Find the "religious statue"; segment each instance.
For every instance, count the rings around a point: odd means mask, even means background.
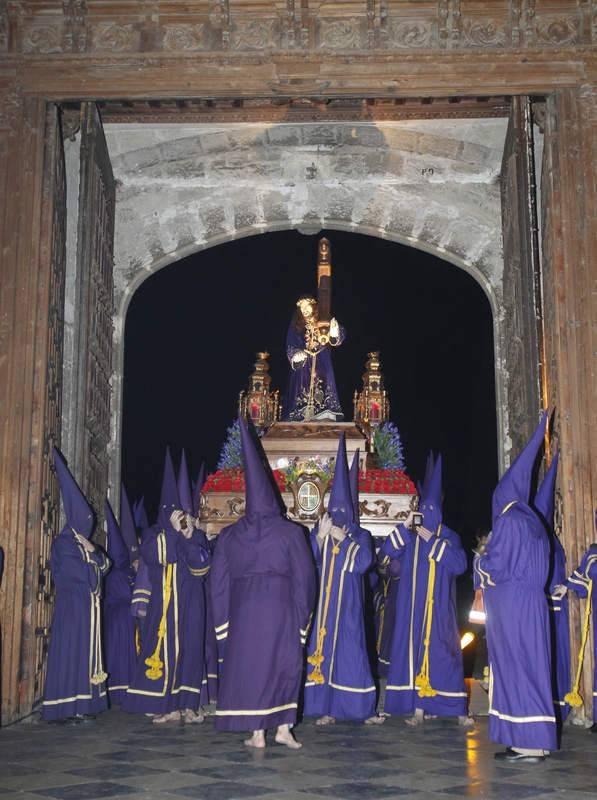
[[[321,239],[319,243],[318,262],[318,293],[317,300],[309,296],[299,298],[287,335],[286,349],[291,371],[283,416],[285,420],[294,421],[328,420],[337,421],[344,419],[339,401],[331,359],[331,348],[341,345],[345,338],[345,331],[331,315],[331,269],[330,246],[328,239]]]

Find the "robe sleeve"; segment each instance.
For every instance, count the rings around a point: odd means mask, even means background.
[[[91,559],[89,554],[69,536],[59,535],[52,545],[51,558],[51,566],[53,579],[57,586],[72,584],[86,585],[92,593],[97,593],[101,586],[101,580],[100,563],[108,567],[108,561],[104,556],[101,562]]]
[[[467,560],[466,555],[456,535],[453,535],[449,537],[440,535],[433,544],[429,553],[429,559],[434,560],[438,568],[443,570],[452,575],[456,576],[464,573],[467,566]]]
[[[291,322],[287,333],[286,350],[288,361],[292,364],[292,358],[297,352],[304,351],[305,344],[304,337],[299,333]]]
[[[151,597],[151,582],[147,565],[143,558],[140,558],[132,596],[131,607],[131,615],[138,617],[142,617],[146,616],[147,607]]]
[[[219,660],[223,660],[226,640],[228,636],[229,622],[230,592],[230,577],[226,543],[226,533],[220,533],[220,539],[212,557],[209,585],[213,612],[213,620],[216,636]]]
[[[207,545],[205,533],[195,530],[189,540],[181,535],[178,542],[179,558],[178,560],[184,564],[192,576],[197,577],[204,577],[208,572],[210,568],[210,553]]]
[[[165,566],[170,563],[176,563],[178,559],[178,549],[179,539],[184,537],[177,533],[161,530],[152,534],[146,538],[141,547],[141,556],[148,566]]]
[[[360,544],[349,536],[347,536],[340,545],[340,552],[344,554],[343,569],[347,572],[357,574],[363,574],[368,570],[372,563],[372,554],[369,548]]]
[[[371,534],[368,530],[359,527],[354,530],[353,538],[361,547],[369,552],[370,562],[370,567],[375,561],[375,549],[373,543],[373,538]]]
[[[578,568],[574,570],[567,580],[566,585],[576,593],[579,597],[583,598],[587,597],[591,580],[597,580],[597,545],[592,545],[584,555]]]
[[[288,552],[292,585],[293,599],[299,623],[299,633],[301,644],[305,646],[316,598],[316,572],[310,548],[302,531],[299,529],[290,533],[288,540]]]
[[[384,565],[388,563],[385,559],[387,557],[390,559],[399,559],[403,556],[408,543],[412,540],[413,533],[407,529],[402,525],[398,525],[394,529],[388,536],[380,548],[380,557]]]
[[[318,568],[320,568],[322,564],[322,552],[317,538],[318,526],[316,525],[310,533],[309,538],[309,542],[315,563]]]
[[[509,581],[515,576],[515,572],[524,544],[523,532],[508,512],[498,518],[495,524],[484,553],[475,560],[475,570],[479,577],[479,588],[486,589]]]

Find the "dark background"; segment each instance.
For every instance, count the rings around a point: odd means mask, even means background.
[[[322,234],[330,238],[334,271],[332,311],[347,330],[347,341],[334,352],[335,373],[346,419],[352,419],[352,393],[359,388],[368,350],[379,349],[392,408],[391,419],[398,425],[404,445],[408,472],[414,480],[422,475],[427,449],[441,450],[444,461],[444,521],[460,533],[470,549],[477,529],[490,526],[490,495],[497,479],[497,455],[492,316],[489,302],[479,285],[465,271],[422,251],[360,234],[330,231],[311,237],[292,231],[259,235],[210,248],[171,265],[144,282],[132,300],[126,322],[122,475],[132,499],[144,494],[151,513],[157,504],[165,446],[170,443],[176,460],[185,446],[194,474],[204,459],[213,471],[229,425],[236,417],[239,392],[246,387],[258,350],[268,350],[273,386],[284,392],[289,369],[285,354],[286,331],[298,296],[315,292],[317,242]]]

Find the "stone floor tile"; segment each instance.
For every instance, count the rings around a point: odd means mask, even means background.
[[[41,788],[36,789],[35,793],[44,797],[56,798],[54,800],[98,800],[101,798],[113,798],[119,795],[124,796],[134,795],[140,793],[136,788],[130,787],[117,783],[106,781],[101,782],[81,783],[69,786],[43,789]]]
[[[269,796],[275,792],[275,790],[267,787],[257,786],[231,781],[219,781],[208,784],[200,784],[170,791],[169,793],[177,797],[192,798],[197,798],[201,800],[243,800],[246,798],[253,798]]]

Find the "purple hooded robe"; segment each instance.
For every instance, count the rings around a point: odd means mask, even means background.
[[[123,702],[123,709],[130,712],[164,714],[176,710],[199,709],[203,672],[204,625],[203,588],[202,579],[209,568],[209,554],[204,545],[204,537],[194,530],[189,540],[172,528],[169,518],[173,510],[181,508],[171,457],[167,452],[158,521],[153,531],[147,534],[141,545],[141,559],[146,566],[151,587],[141,645],[141,651],[134,674]]]
[[[533,467],[544,438],[547,416],[546,412],[533,436],[501,479],[494,492],[492,504],[493,528],[484,553],[474,560],[475,588],[482,588],[487,617],[486,626],[490,673],[489,684],[489,736],[494,741],[514,748],[553,750],[557,749],[556,719],[553,705],[550,621],[545,588],[549,577],[550,543],[542,521],[529,505]]]
[[[380,554],[400,561],[400,580],[398,584],[395,619],[386,685],[385,710],[390,713],[412,714],[417,707],[432,715],[451,716],[463,716],[467,714],[467,702],[455,600],[455,578],[466,570],[467,560],[458,535],[442,523],[441,502],[441,455],[435,463],[419,507],[425,528],[434,534],[427,542],[412,530],[400,524],[390,534],[382,546]],[[428,678],[434,694],[428,696],[422,695],[415,682],[424,667],[426,630],[429,607],[432,611],[428,660]],[[430,575],[433,560],[435,576]],[[427,602],[428,596],[434,600],[431,605]]]
[[[52,543],[50,564],[56,595],[51,631],[42,712],[42,718],[47,721],[54,721],[82,715],[94,715],[108,708],[102,654],[100,602],[103,576],[109,568],[109,560],[99,549],[88,553],[73,535],[75,531],[87,539],[91,536],[94,525],[94,514],[68,468],[61,453],[54,447],[54,463],[58,477],[67,524]]]
[[[221,658],[215,728],[230,731],[260,730],[296,722],[303,667],[303,649],[314,601],[315,577],[313,562],[303,530],[283,516],[270,470],[242,420],[240,426],[246,490],[246,510],[243,518],[220,533],[213,557],[210,583],[215,629]]]
[[[305,687],[304,712],[306,716],[328,715],[338,719],[363,720],[374,715],[376,702],[376,687],[372,675],[366,638],[364,612],[363,577],[371,566],[373,557],[369,534],[356,525],[346,455],[345,437],[341,436],[339,443],[332,488],[327,510],[335,526],[348,528],[348,535],[341,543],[335,544],[330,536],[326,537],[320,550],[316,526],[311,533],[311,545],[318,569],[319,583],[319,598],[309,641],[307,676]],[[322,658],[319,670],[312,661]]]

